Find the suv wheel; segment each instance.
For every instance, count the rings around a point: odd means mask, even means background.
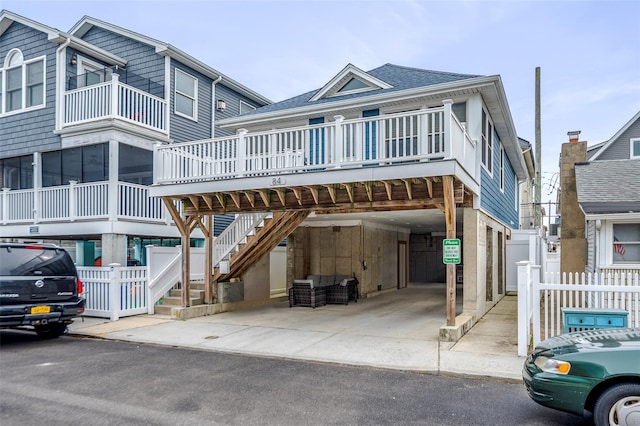
[[[67,324],[47,324],[49,325],[35,326],[35,330],[38,336],[42,338],[56,338],[65,333],[67,329]]]

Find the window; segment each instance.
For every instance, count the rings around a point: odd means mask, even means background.
[[[176,68],[175,73],[175,107],[174,107],[176,114],[184,116],[197,121],[197,79],[190,75]]]
[[[253,106],[245,102],[241,101],[240,100],[239,113],[240,114],[242,114],[256,110],[256,107]]]
[[[636,264],[640,263],[640,223],[618,223],[613,225],[612,258],[612,264],[627,264],[631,263]]]
[[[71,179],[78,182],[96,182],[108,180],[109,172],[109,166],[108,153],[109,145],[104,143],[42,153],[42,186],[45,187],[67,185]]]
[[[25,61],[22,53],[17,49],[13,49],[7,55],[4,62],[4,66],[0,71],[0,114],[7,113],[18,112],[36,107],[44,106],[45,100],[44,96],[45,90],[45,59],[42,57]]]
[[[0,176],[3,188],[8,188],[13,190],[33,188],[33,155],[26,155],[18,157],[8,158],[0,160]]]
[[[640,158],[640,138],[633,138],[635,139],[631,139],[631,149],[630,158]]]
[[[500,177],[500,190],[504,192],[504,178],[505,172],[504,167],[505,169],[504,157],[505,151],[504,153],[504,148],[501,144],[500,149],[500,171],[499,169]]]
[[[358,90],[369,89],[369,86],[365,83],[360,80],[355,78],[351,78],[343,87],[338,90],[338,92],[349,92]]]
[[[482,113],[482,164],[491,175],[492,173],[492,166],[493,144],[493,125],[491,120],[489,116],[483,108]]]

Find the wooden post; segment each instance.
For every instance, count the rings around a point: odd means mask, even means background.
[[[182,266],[181,277],[182,286],[181,287],[182,307],[190,307],[190,237],[189,233],[185,233],[181,235]]]
[[[213,215],[209,214],[206,217],[206,221],[205,228],[206,226],[205,241],[206,246],[205,249],[205,303],[210,304],[215,301],[215,295],[216,291],[213,287],[212,277],[213,273],[213,266],[212,262],[213,252]]]
[[[456,239],[456,208],[454,196],[453,176],[443,176],[443,184],[444,200],[446,227],[446,239]],[[447,305],[447,326],[455,326],[456,301],[456,264],[446,264],[446,271]]]

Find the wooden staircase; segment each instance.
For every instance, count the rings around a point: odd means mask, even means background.
[[[299,226],[309,215],[310,211],[294,211],[292,212],[279,212],[273,213],[272,217],[264,219],[263,226],[255,228],[254,234],[246,237],[244,242],[238,244],[237,250],[231,253],[229,260],[229,273],[222,274],[219,267],[214,267],[213,278],[214,287],[219,282],[241,277],[253,264],[269,253]],[[204,298],[205,291],[203,282],[190,282],[190,307],[182,307],[181,290],[177,289],[170,290],[170,295],[162,298],[154,308],[156,314],[176,316],[175,309],[197,312],[203,312]],[[179,315],[183,318],[201,316],[196,314]]]
[[[272,218],[264,219],[264,226],[257,228],[254,234],[247,237],[245,242],[238,245],[238,250],[230,255],[229,264],[229,273],[221,274],[219,267],[214,267],[213,281],[215,282],[228,280],[240,276],[245,272],[256,262],[269,253],[299,226],[309,215],[310,211],[289,211],[285,212],[274,212]]]

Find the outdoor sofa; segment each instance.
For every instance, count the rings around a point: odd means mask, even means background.
[[[343,275],[310,275],[305,279],[295,279],[289,291],[289,306],[306,306],[314,308],[318,306],[323,306],[327,304],[343,304],[347,305],[349,301],[353,301],[357,302],[358,296],[358,280],[354,277]]]

